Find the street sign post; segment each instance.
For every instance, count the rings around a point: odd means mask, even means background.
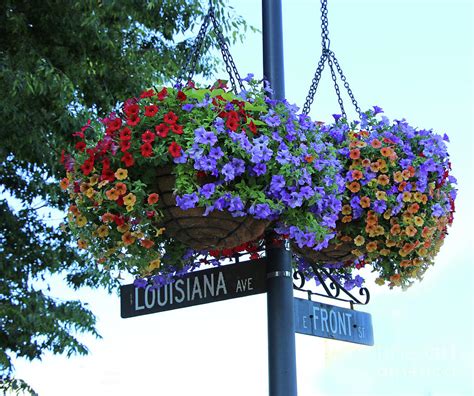
[[[177,278],[174,282],[158,287],[149,285],[144,288],[138,288],[132,284],[121,286],[120,290],[121,306],[121,317],[126,318],[165,311],[197,305],[240,297],[266,292],[266,259],[257,259],[235,264],[218,267],[191,273],[181,278]]]
[[[295,330],[297,333],[361,344],[372,346],[374,342],[371,315],[366,313],[331,305],[298,298],[294,298]]]

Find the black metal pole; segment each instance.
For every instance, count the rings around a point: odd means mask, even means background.
[[[275,244],[270,235],[266,241],[267,273],[267,301],[268,335],[269,396],[297,396],[297,391],[294,318],[291,254],[288,244]],[[264,65],[264,78],[270,82],[273,92],[272,99],[281,99],[285,98],[284,81],[282,15],[281,0],[262,0],[263,59]]]

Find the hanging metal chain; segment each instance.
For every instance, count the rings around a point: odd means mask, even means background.
[[[324,67],[324,66],[327,61],[331,72],[331,75],[343,118],[347,118],[342,99],[339,86],[337,82],[337,76],[334,69],[335,66],[341,80],[359,116],[361,115],[361,111],[350,87],[339,63],[335,56],[334,52],[330,48],[330,43],[328,25],[328,17],[327,0],[321,0],[321,23],[322,53],[314,76],[312,80],[310,88],[303,107],[303,114],[307,115],[313,102]]]
[[[321,0],[321,9],[320,7],[321,15],[321,28],[322,46],[323,50],[329,50],[330,44],[328,25],[328,17],[327,0]]]
[[[238,94],[238,91],[235,79],[236,79],[239,86],[240,90],[245,90],[241,78],[233,59],[231,55],[221,28],[215,16],[214,12],[214,8],[212,5],[208,13],[213,24],[214,29],[216,33],[217,40],[224,60],[227,72],[228,72],[233,91]]]
[[[210,16],[209,11],[205,16],[203,22],[201,26],[198,34],[192,47],[189,52],[183,68],[178,76],[177,83],[181,83],[182,82],[187,71],[189,70],[186,82],[191,81],[195,72],[198,60],[199,60],[200,56],[201,49],[206,35],[210,20]]]
[[[362,112],[355,98],[348,82],[345,76],[333,51],[330,51],[331,56],[335,66],[339,74],[340,78],[343,82],[345,88],[356,110],[359,115],[360,116]]]
[[[177,79],[177,83],[180,84],[188,70],[187,81],[191,81],[194,75],[198,61],[200,57],[203,44],[207,33],[208,27],[211,21],[216,34],[217,40],[226,68],[226,70],[229,75],[231,85],[234,92],[238,93],[236,79],[239,86],[240,90],[244,90],[241,78],[233,59],[231,55],[224,36],[220,25],[215,15],[213,1],[210,0],[208,13],[206,15],[193,45],[189,52],[184,66]]]
[[[315,95],[318,87],[319,82],[321,78],[328,55],[327,54],[328,51],[323,50],[314,76],[307,96],[303,108],[303,114],[307,115],[314,100]]]
[[[328,59],[328,63],[331,73],[331,77],[333,81],[336,93],[343,118],[347,119],[347,116],[344,108],[343,101],[341,95],[339,86],[337,82],[337,78],[336,74],[334,70],[333,61],[331,55],[329,55]]]

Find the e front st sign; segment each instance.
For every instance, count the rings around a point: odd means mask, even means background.
[[[176,309],[213,302],[262,293],[266,292],[266,259],[259,259],[236,264],[217,267],[188,274],[181,278],[177,278],[174,282],[162,286],[156,287],[149,285],[144,288],[138,288],[132,284],[121,286],[120,290],[121,306],[121,317],[126,318]]]

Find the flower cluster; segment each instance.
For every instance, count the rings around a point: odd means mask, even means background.
[[[336,157],[336,149],[327,141],[323,141],[317,126],[305,116],[297,114],[298,108],[285,102],[268,99],[268,89],[248,77],[248,89],[237,95],[227,90],[224,82],[220,81],[210,88],[202,89],[190,84],[185,87],[169,87],[146,90],[138,97],[127,100],[120,111],[110,115],[99,124],[89,123],[73,135],[78,139],[73,153],[63,155],[61,160],[68,172],[60,186],[68,191],[73,202],[69,209],[68,227],[78,238],[78,245],[106,266],[124,269],[143,276],[175,274],[193,268],[197,253],[170,236],[162,222],[164,215],[156,185],[156,174],[159,167],[171,166],[176,179],[174,191],[177,206],[183,210],[202,208],[205,216],[216,211],[225,211],[235,217],[250,217],[275,222],[277,232],[292,239],[301,246],[322,247],[334,236],[333,228],[340,209],[340,196],[344,187],[340,163]]]
[[[379,119],[375,116],[383,111],[375,105],[374,110],[363,113],[362,122],[350,125],[343,119],[337,119],[334,124],[320,126],[320,131],[332,137],[344,166],[345,189],[339,219],[338,235],[331,243],[350,242],[356,247],[352,252],[358,259],[351,265],[361,269],[368,262],[379,275],[375,283],[407,288],[415,278],[420,279],[428,267],[433,264],[433,259],[439,250],[447,233],[447,226],[452,223],[456,195],[455,178],[449,174],[451,167],[446,147],[447,136],[442,137],[429,130],[419,130],[412,127],[404,120],[397,120],[392,123],[385,117]]]

